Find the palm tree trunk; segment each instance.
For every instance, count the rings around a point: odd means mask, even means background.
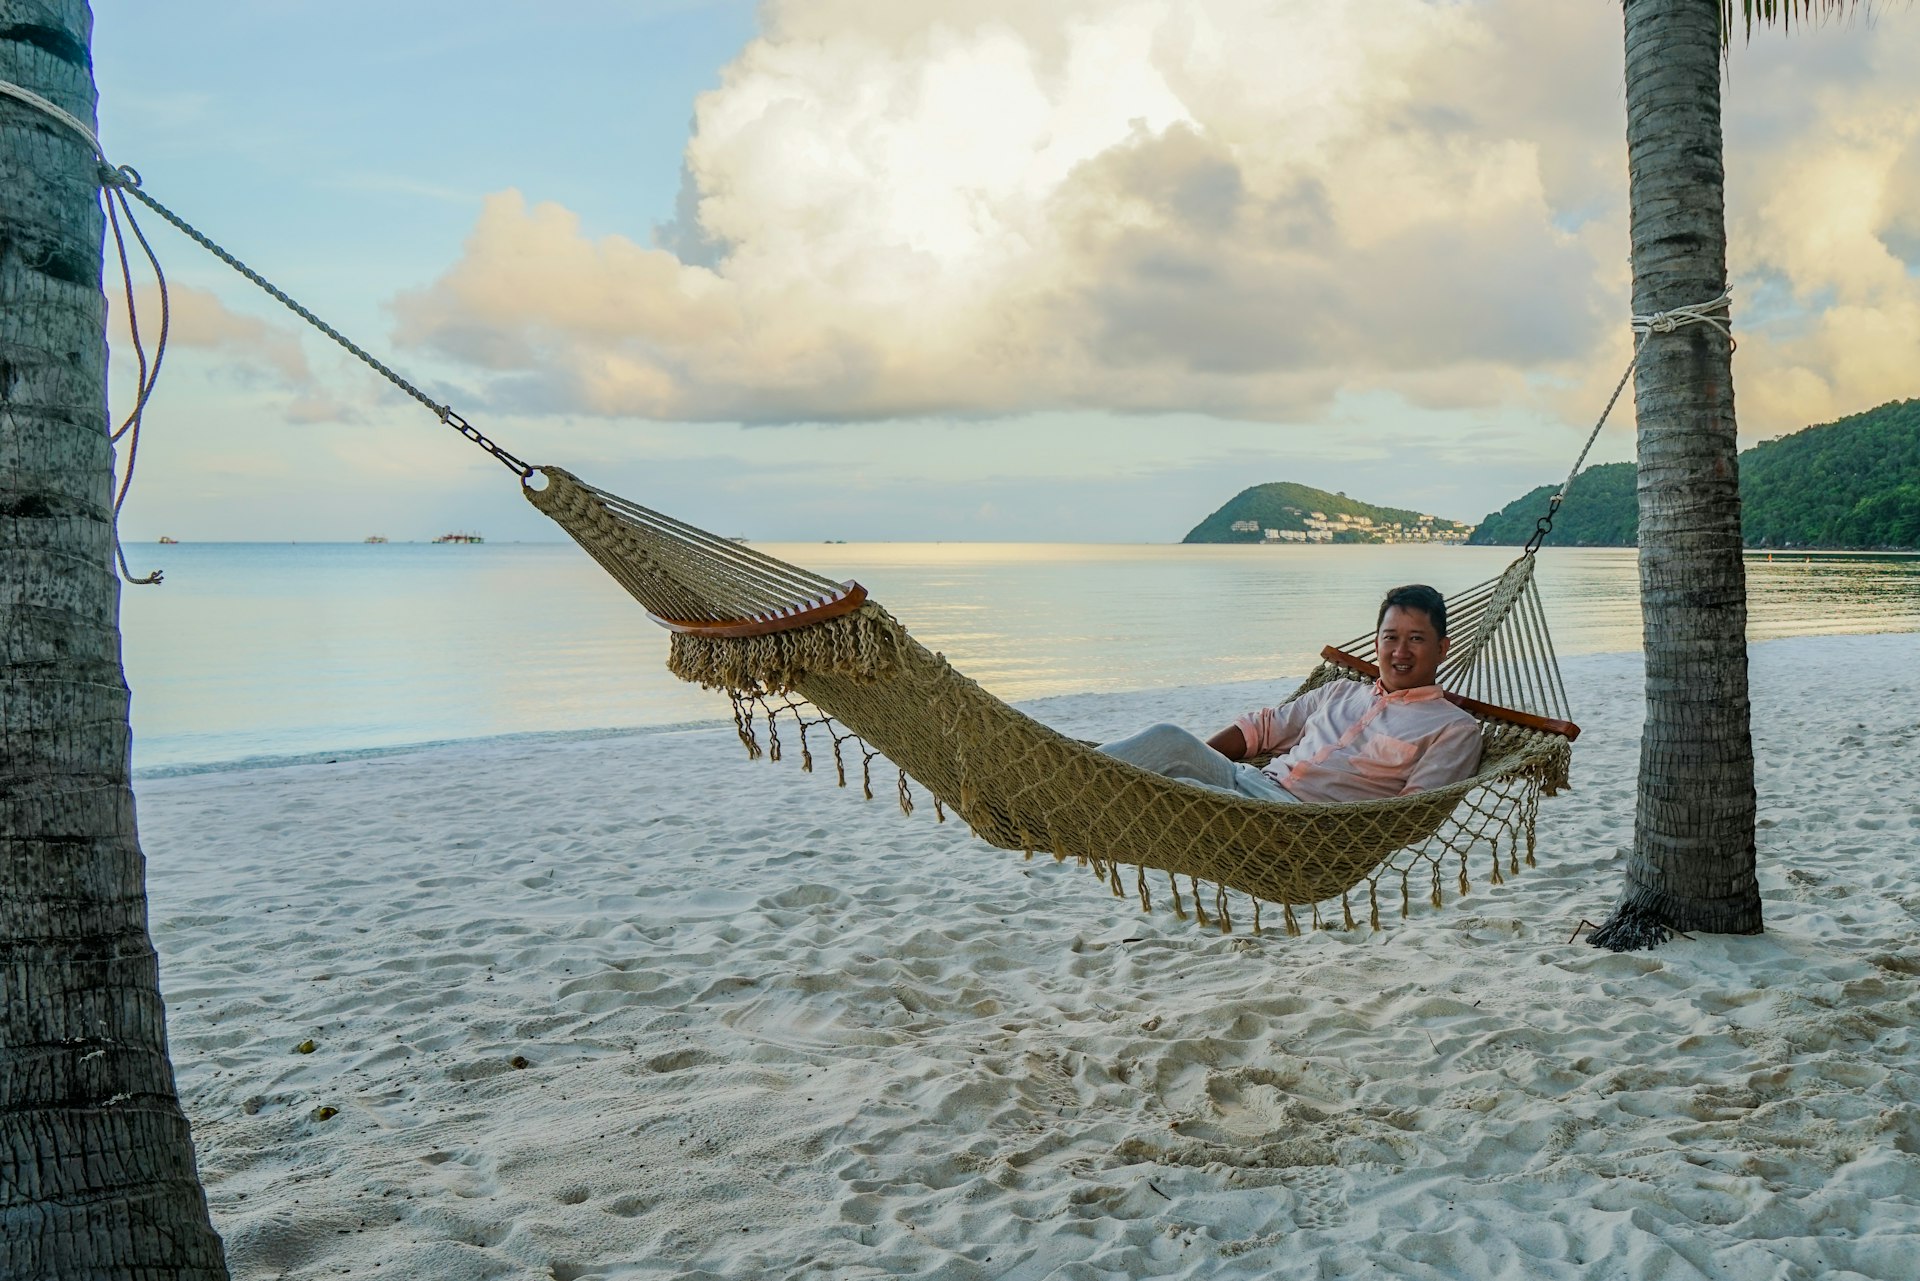
[[[1755,797],[1747,680],[1746,613],[1730,339],[1709,325],[1648,337],[1637,369],[1639,564],[1646,662],[1647,716],[1642,740],[1634,847],[1621,900],[1593,942],[1618,949],[1653,945],[1673,929],[1759,933],[1763,923],[1755,870]],[[1721,49],[1720,0],[1626,0],[1624,7],[1634,311],[1644,314],[1705,302],[1721,294],[1727,282],[1720,99]]]
[[[0,97],[0,1225],[0,1278],[225,1278],[222,1244],[212,1229],[169,1059],[129,779],[128,694],[120,661],[117,579],[112,569],[101,266],[103,224],[93,154],[76,135],[31,108]],[[95,104],[85,0],[0,0],[0,74],[91,122]]]

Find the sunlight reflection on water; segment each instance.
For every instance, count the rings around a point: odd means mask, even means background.
[[[665,635],[589,560],[570,545],[380,545],[190,544],[142,550],[167,573],[165,586],[124,590],[125,660],[134,697],[135,765],[152,767],[527,732],[677,723],[725,715],[720,697],[678,683],[664,671]],[[884,544],[758,544],[759,549],[836,578],[857,578],[919,639],[996,693],[1014,700],[1060,693],[1201,684],[1301,675],[1323,644],[1342,642],[1369,628],[1381,590],[1397,582],[1427,581],[1449,593],[1494,576],[1513,557],[1512,549],[1397,546],[1307,548],[1145,545]],[[1749,555],[1750,634],[1755,640],[1806,634],[1920,629],[1920,556]],[[1637,649],[1640,639],[1634,552],[1624,549],[1551,549],[1541,555],[1540,583],[1560,654]]]

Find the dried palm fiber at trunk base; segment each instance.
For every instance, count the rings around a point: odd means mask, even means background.
[[[1539,797],[1566,785],[1570,751],[1566,737],[1483,716],[1481,766],[1472,778],[1410,797],[1331,804],[1275,804],[1181,783],[1106,756],[1000,702],[913,638],[874,602],[825,621],[740,638],[675,633],[669,666],[677,676],[729,692],[743,742],[758,755],[760,725],[777,757],[783,716],[810,766],[819,734],[829,735],[841,783],[846,783],[846,744],[860,751],[864,791],[872,795],[870,763],[877,752],[899,768],[902,808],[911,808],[910,778],[993,846],[1081,858],[1118,893],[1137,893],[1146,907],[1160,889],[1174,910],[1229,929],[1234,911],[1227,890],[1247,896],[1256,923],[1262,902],[1280,904],[1289,930],[1299,928],[1295,908],[1308,908],[1312,924],[1380,924],[1382,900],[1405,915],[1416,898],[1440,905],[1449,886],[1465,894],[1478,867],[1492,883],[1534,860],[1533,835]],[[777,617],[795,603],[844,596],[843,586],[586,485],[560,469],[543,469],[548,485],[526,493],[657,618],[718,623]],[[1442,681],[1483,698],[1502,693],[1543,713],[1565,713],[1556,669],[1538,670],[1544,628],[1527,556],[1500,577],[1449,602],[1456,642]],[[1359,678],[1348,668],[1324,662],[1292,697],[1333,679]],[[1372,647],[1369,634],[1347,647],[1365,657]]]

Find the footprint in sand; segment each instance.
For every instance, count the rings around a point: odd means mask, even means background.
[[[467,1149],[435,1150],[420,1158],[450,1190],[455,1195],[465,1199],[472,1199],[494,1195],[499,1190],[493,1158]]]
[[[1438,1101],[1439,1107],[1485,1114],[1497,1110],[1502,1100],[1502,1094],[1496,1091],[1473,1089],[1456,1089],[1447,1091]]]
[[[656,1073],[671,1073],[725,1062],[719,1057],[700,1049],[683,1049],[651,1058],[646,1061],[646,1067]]]
[[[1028,1077],[1039,1090],[1047,1106],[1057,1109],[1076,1109],[1081,1103],[1079,1093],[1074,1084],[1072,1074],[1063,1056],[1053,1051],[1032,1052],[1026,1056],[1025,1067]]]
[[[414,1111],[415,1101],[403,1088],[393,1087],[376,1092],[370,1092],[357,1095],[354,1101],[381,1130],[401,1130],[413,1128],[423,1123]]]
[[[1332,1121],[1334,1110],[1303,1098],[1300,1074],[1250,1067],[1209,1073],[1200,1107],[1172,1124],[1174,1132],[1203,1146],[1202,1151],[1169,1153],[1169,1158],[1185,1162],[1190,1157],[1254,1166],[1309,1164],[1331,1158],[1330,1137],[1342,1127]]]
[[[1281,1184],[1293,1195],[1292,1218],[1298,1227],[1309,1230],[1337,1228],[1347,1223],[1351,1217],[1349,1198],[1352,1182],[1350,1176],[1337,1169],[1329,1167],[1308,1167],[1290,1175]]]
[[[614,1200],[603,1207],[606,1213],[623,1218],[638,1218],[658,1203],[659,1198],[640,1195],[630,1195]]]
[[[1324,1119],[1324,1114],[1295,1100],[1275,1083],[1247,1079],[1239,1074],[1219,1074],[1210,1079],[1207,1088],[1211,1125],[1206,1128],[1219,1131],[1219,1141],[1250,1140],[1258,1141],[1281,1136],[1305,1123],[1316,1124]]]
[[[1453,1061],[1453,1066],[1460,1071],[1470,1074],[1485,1071],[1496,1071],[1502,1068],[1520,1052],[1516,1047],[1499,1043],[1492,1043],[1467,1051]]]

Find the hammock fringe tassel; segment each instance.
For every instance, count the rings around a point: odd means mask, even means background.
[[[808,673],[832,673],[861,682],[882,681],[900,670],[902,628],[882,608],[865,604],[855,612],[799,629],[746,638],[716,638],[677,633],[671,636],[668,670],[683,681],[733,694],[785,693]]]

